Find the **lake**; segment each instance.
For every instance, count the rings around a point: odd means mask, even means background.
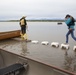
[[[15,41],[11,40],[1,41],[0,44],[0,48],[2,48],[6,50],[11,51],[15,53],[21,54],[22,55],[36,60],[39,61],[43,62],[50,65],[54,65],[60,68],[61,68],[75,72],[76,72],[76,52],[72,50],[74,49],[73,48],[76,43],[71,37],[70,35],[69,37],[69,41],[70,49],[68,50],[64,50],[60,48],[60,45],[63,43],[65,43],[65,36],[68,30],[67,27],[63,21],[61,25],[56,24],[58,23],[56,22],[27,22],[28,26],[28,32],[27,30],[28,39],[34,40],[38,40],[40,42],[37,44],[32,44],[31,42],[27,43],[23,42],[24,41],[20,42],[22,41],[19,42],[14,40]],[[15,30],[20,29],[19,23],[17,22],[0,22],[0,32],[7,31]],[[59,42],[59,46],[58,48],[52,47],[51,48],[51,43],[54,42]],[[43,41],[48,41],[49,43],[49,45],[42,45],[41,42]],[[76,35],[76,30],[75,31],[75,37]],[[74,27],[76,28],[76,26]]]

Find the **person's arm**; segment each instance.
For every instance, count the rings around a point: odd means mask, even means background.
[[[25,25],[27,25],[26,20],[25,18],[24,21]]]
[[[21,23],[22,17],[19,22],[20,27],[21,27]]]
[[[26,20],[27,19],[24,20],[26,26],[27,32],[28,30],[28,26]]]
[[[68,26],[70,24],[71,20],[70,18],[69,18],[65,20],[65,22]]]

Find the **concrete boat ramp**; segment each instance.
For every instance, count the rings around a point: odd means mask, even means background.
[[[23,61],[23,60],[27,62],[28,62],[29,66],[28,73],[26,75],[76,75],[76,69],[75,65],[76,65],[74,62],[75,62],[74,58],[75,60],[75,56],[73,56],[73,58],[68,55],[68,51],[67,50],[63,50],[62,49],[61,54],[59,54],[60,48],[55,48],[48,46],[50,45],[46,46],[39,44],[32,44],[31,42],[27,42],[23,40],[22,40],[19,38],[14,38],[16,39],[12,39],[4,40],[0,41],[0,52],[3,56],[3,61],[4,59],[5,66],[14,63],[18,61]],[[56,55],[55,52],[54,51],[57,50],[56,51]],[[24,72],[23,75],[25,75],[25,74]],[[62,55],[62,57],[59,56]],[[20,59],[20,60],[17,59],[21,58]],[[51,50],[55,50],[53,51]],[[58,49],[59,51],[57,51]]]

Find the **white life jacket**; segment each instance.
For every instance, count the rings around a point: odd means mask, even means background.
[[[23,19],[20,21],[21,25],[25,25],[24,19]]]

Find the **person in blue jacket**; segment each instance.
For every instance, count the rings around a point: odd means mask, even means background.
[[[74,32],[75,20],[71,15],[67,14],[65,17],[65,22],[68,27],[68,31],[66,35],[66,44],[68,44],[69,36],[70,33],[72,37],[76,42],[76,37],[74,36]]]

